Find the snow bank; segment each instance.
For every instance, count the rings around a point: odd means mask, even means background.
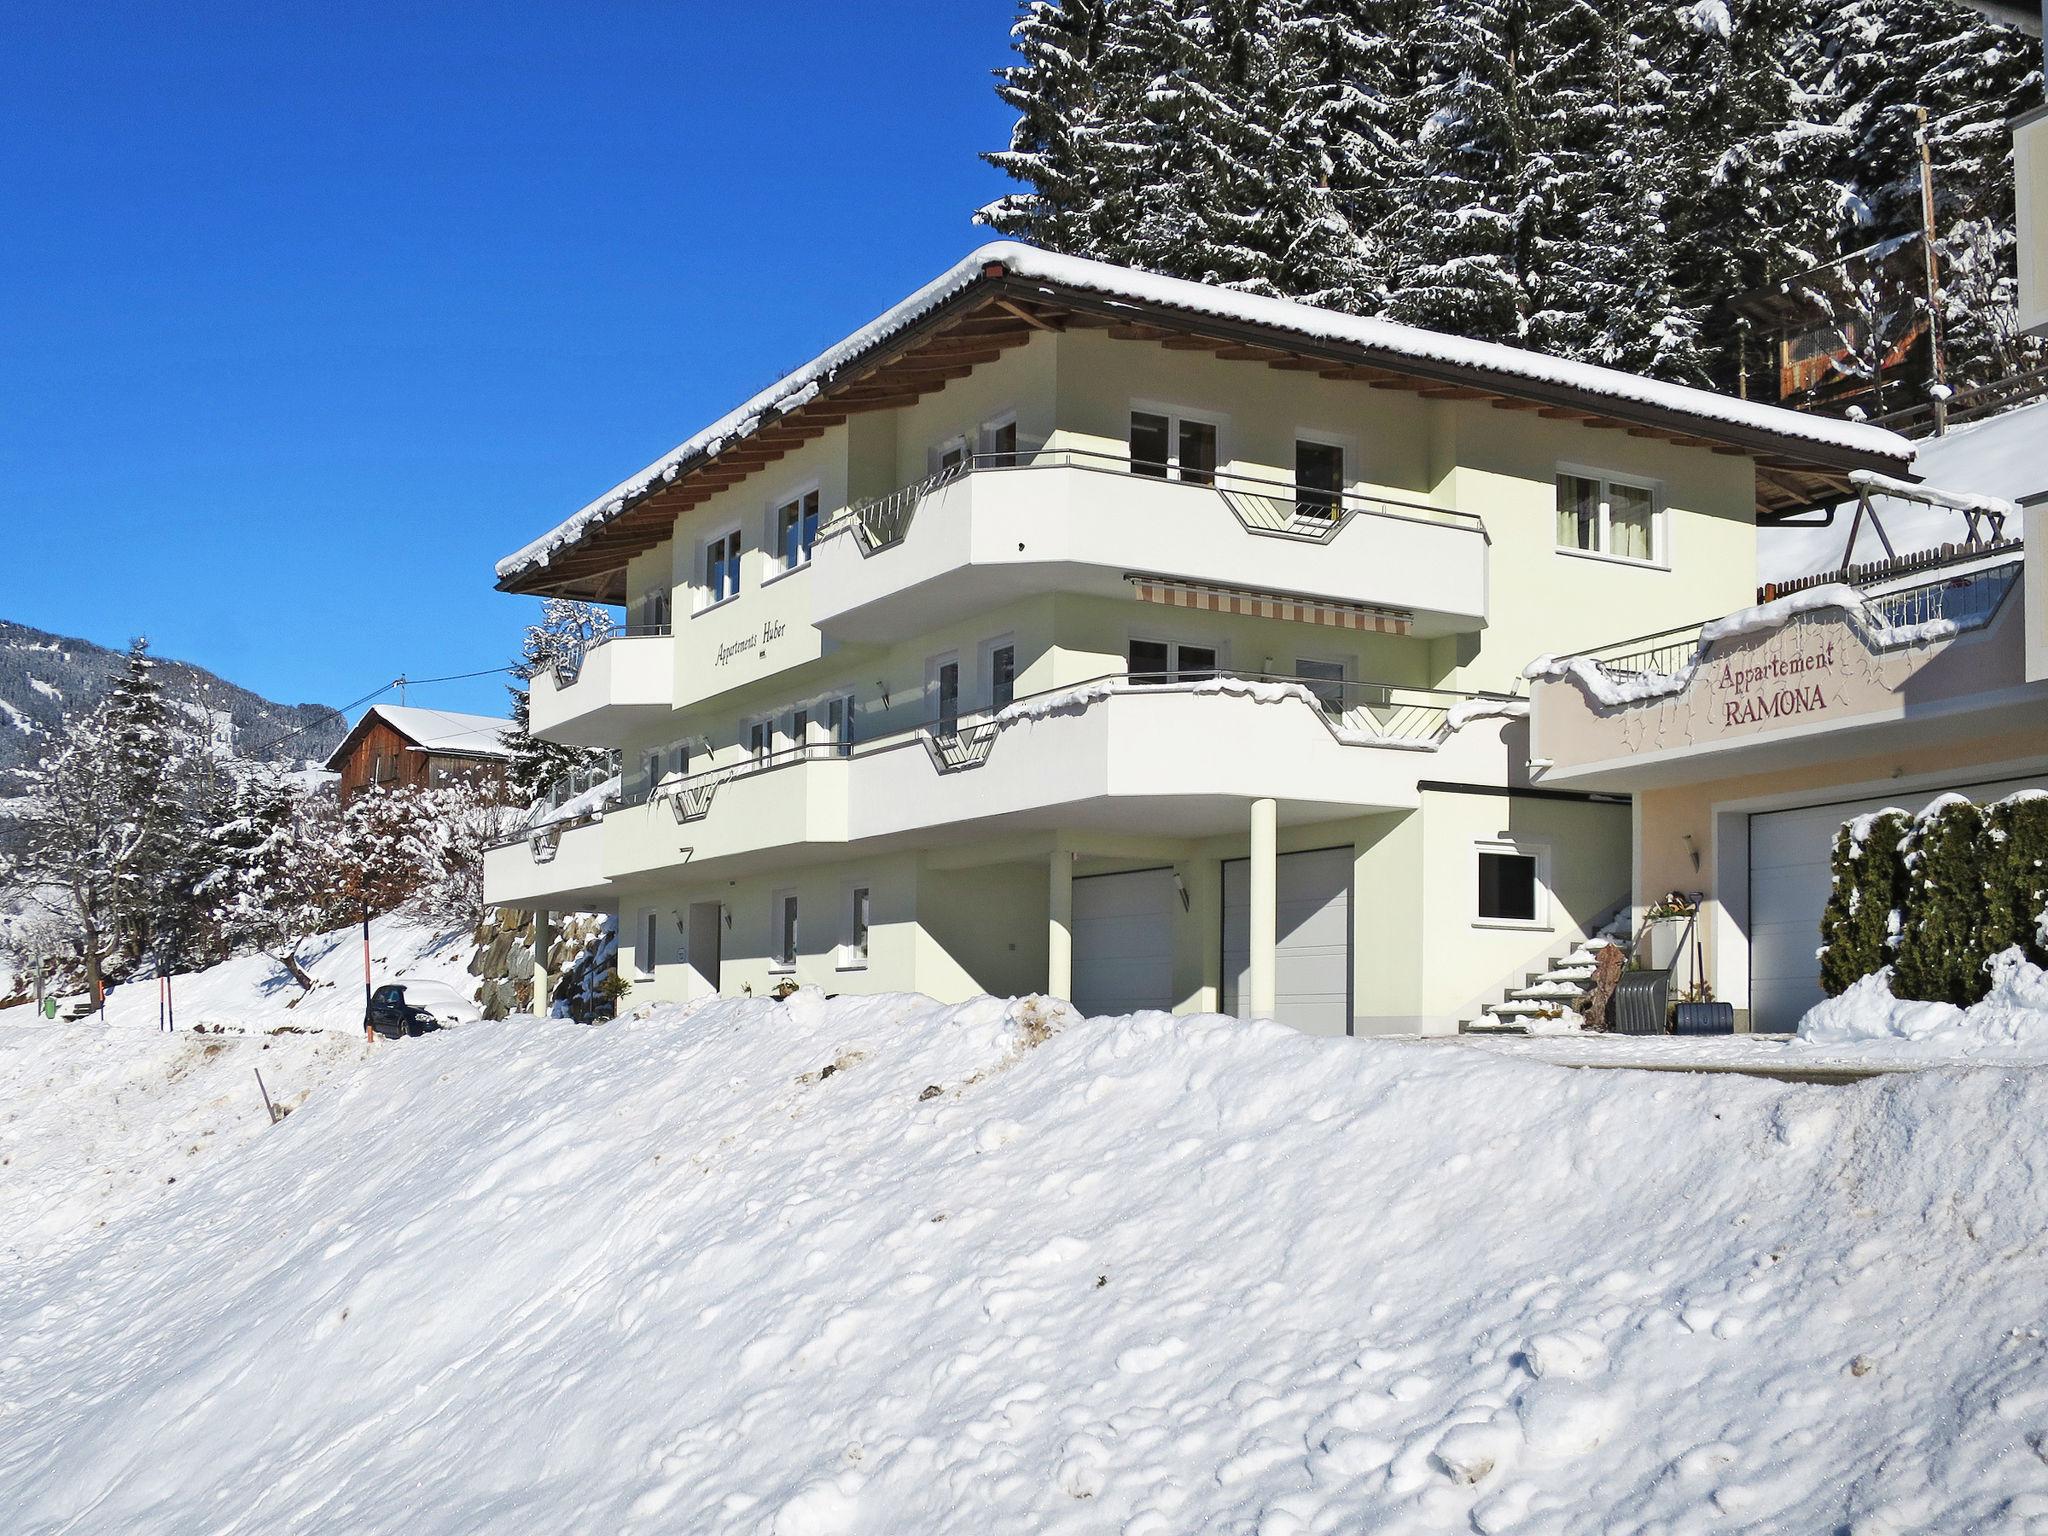
[[[986,243],[913,294],[586,505],[554,529],[498,563],[496,573],[503,580],[540,565],[658,485],[674,481],[693,461],[711,456],[808,404],[843,370],[984,277],[985,269],[998,264],[1011,276],[1091,292],[1114,299],[1286,331],[1314,340],[1349,345],[1390,360],[1408,359],[1510,384],[1539,385],[1709,422],[1755,430],[1832,449],[1881,456],[1903,470],[1913,459],[1914,445],[1888,430],[1770,406],[1509,346],[1321,309],[1295,301],[1265,297],[1042,250],[1010,240]]]
[[[1874,1056],[1935,1057],[1945,1059],[2048,1060],[2048,974],[2028,963],[2016,947],[1991,959],[1993,987],[1985,999],[1964,1009],[1951,1004],[1898,999],[1890,992],[1890,968],[1862,978],[1843,993],[1816,1006],[1800,1020],[1800,1039],[1821,1046],[1858,1045]]]
[[[2039,1304],[2048,1278],[2048,1073],[1918,1073],[1842,1090],[1705,1077],[1561,1071],[1440,1045],[1325,1040],[1213,1018],[1079,1021],[1044,1006],[802,995],[671,1009],[595,1031],[518,1019],[380,1049],[246,1151],[0,1288],[0,1524],[10,1531],[459,1533],[497,1530],[720,1533],[1489,1531],[1988,1530],[2040,1497],[2048,1408]]]

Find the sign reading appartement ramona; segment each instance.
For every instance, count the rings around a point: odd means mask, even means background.
[[[1719,712],[1719,724],[1728,727],[1825,711],[1830,703],[1820,678],[1835,666],[1836,638],[1831,634],[1819,645],[1801,646],[1788,655],[1782,642],[1805,625],[1771,635],[1771,643],[1762,650],[1713,663],[1705,670],[1713,708]]]

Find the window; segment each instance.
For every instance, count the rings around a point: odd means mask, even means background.
[[[705,547],[704,570],[705,606],[715,605],[737,595],[740,587],[741,532],[735,529],[708,542]]]
[[[1219,656],[1215,646],[1173,643],[1144,639],[1134,639],[1129,642],[1127,654],[1127,672],[1132,681],[1156,683],[1197,681],[1217,675]]]
[[[1214,423],[1185,420],[1179,422],[1178,439],[1178,460],[1179,478],[1188,483],[1213,485],[1217,466],[1217,429]]]
[[[803,749],[808,743],[810,717],[808,709],[797,709],[791,713],[789,724],[789,739],[792,747],[799,750]]]
[[[1298,514],[1334,518],[1338,515],[1344,483],[1344,455],[1342,446],[1302,439],[1296,441],[1296,501]]]
[[[847,917],[847,935],[842,958],[842,965],[847,968],[864,967],[869,959],[870,887],[857,885],[849,891]]]
[[[783,568],[790,571],[810,561],[819,525],[819,492],[814,488],[778,507],[775,514],[776,546]]]
[[[775,941],[774,957],[776,969],[791,970],[796,965],[798,942],[798,898],[795,892],[778,892],[774,901]]]
[[[1343,715],[1345,707],[1345,669],[1342,662],[1297,657],[1294,671],[1317,699],[1326,714],[1334,717]]]
[[[1133,473],[1165,479],[1169,470],[1170,421],[1166,416],[1145,412],[1133,411],[1130,418],[1129,457]]]
[[[933,451],[933,470],[941,474],[958,471],[965,466],[967,459],[967,443],[965,437],[957,437],[937,446]]]
[[[656,945],[658,929],[658,914],[650,909],[645,914],[640,950],[636,958],[637,968],[642,978],[653,978],[657,961]]]
[[[1130,418],[1129,456],[1133,472],[1156,478],[1174,477],[1191,484],[1214,485],[1218,461],[1218,426],[1212,422],[1152,411],[1134,410]]]
[[[979,451],[989,465],[1000,467],[1011,466],[1018,462],[1018,439],[1017,426],[1014,416],[997,418],[985,424],[981,430]]]
[[[690,751],[688,743],[678,743],[669,749],[669,772],[679,778],[688,773],[690,758]]]
[[[1569,473],[1557,477],[1557,547],[1647,563],[1661,560],[1654,493],[1648,486]]]
[[[642,770],[646,784],[650,790],[659,782],[662,776],[662,755],[659,750],[649,749],[642,754]]]
[[[749,754],[753,762],[757,764],[766,762],[770,754],[770,722],[765,720],[750,722],[749,729]]]
[[[853,739],[854,698],[849,695],[828,702],[826,709],[826,726],[828,738],[840,755],[849,754]]]
[[[987,653],[986,671],[989,679],[990,705],[991,709],[1000,709],[1015,701],[1015,642],[1002,641],[991,645]]]
[[[928,665],[928,685],[933,701],[933,725],[940,734],[949,735],[958,729],[960,663],[956,655],[933,658]]]
[[[1483,922],[1537,924],[1540,920],[1538,855],[1508,848],[1482,846],[1477,853],[1477,918]]]
[[[671,622],[671,593],[667,587],[655,587],[644,594],[638,606],[639,617],[628,625],[629,633],[655,635],[668,633]]]

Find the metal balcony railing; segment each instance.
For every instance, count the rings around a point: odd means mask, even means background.
[[[1299,487],[1289,482],[1218,470],[1197,470],[1133,460],[1126,455],[1080,449],[1044,450],[972,455],[910,485],[856,503],[826,521],[819,537],[852,528],[863,554],[874,554],[904,540],[922,503],[948,485],[980,473],[1068,469],[1178,484],[1193,493],[1218,497],[1247,530],[1257,534],[1327,543],[1357,517],[1386,517],[1433,523],[1484,536],[1483,521],[1474,514],[1401,499]]]
[[[1864,608],[1886,630],[1901,630],[1943,620],[1965,633],[1989,624],[2017,579],[2022,566],[2016,561],[1969,571],[1885,593],[1862,593]],[[1582,653],[1612,679],[1627,680],[1650,676],[1677,677],[1704,656],[1703,632],[1710,620],[1619,642]]]
[[[548,667],[558,689],[565,689],[577,682],[588,654],[616,640],[647,637],[667,637],[673,632],[670,623],[641,623],[600,628],[586,619],[575,629],[557,638]]]

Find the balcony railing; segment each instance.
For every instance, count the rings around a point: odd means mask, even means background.
[[[1430,751],[1456,730],[1455,715],[1460,703],[1482,707],[1521,703],[1510,696],[1280,675],[1202,670],[1163,674],[1108,674],[1080,683],[1023,696],[1000,708],[961,712],[858,741],[819,740],[767,751],[693,773],[643,785],[606,803],[611,811],[658,803],[667,805],[679,824],[703,819],[724,785],[802,763],[859,759],[909,747],[921,747],[942,775],[968,771],[987,764],[1007,729],[1023,720],[1082,710],[1113,696],[1188,692],[1260,697],[1270,701],[1296,701],[1313,708],[1340,745]]]
[[[616,640],[646,637],[669,637],[673,631],[669,623],[643,623],[600,628],[587,619],[573,630],[557,638],[550,658],[549,667],[557,688],[565,689],[577,682],[588,654]]]
[[[950,484],[977,473],[1067,469],[1171,482],[1217,496],[1250,533],[1327,544],[1346,524],[1363,515],[1429,522],[1484,534],[1483,521],[1474,514],[1400,499],[1299,487],[1289,482],[1218,470],[1194,470],[1134,460],[1125,455],[1080,449],[1046,449],[1037,451],[974,455],[905,487],[854,504],[826,521],[820,537],[850,527],[866,555],[903,542],[922,503]]]
[[[1889,592],[1862,594],[1864,608],[1885,631],[1911,630],[1924,624],[1946,622],[1962,633],[1981,628],[1993,618],[2022,569],[2016,561],[1983,568]],[[1708,645],[1704,633],[1713,620],[1625,640],[1583,653],[1602,673],[1620,682],[1650,677],[1677,679],[1702,658]]]

